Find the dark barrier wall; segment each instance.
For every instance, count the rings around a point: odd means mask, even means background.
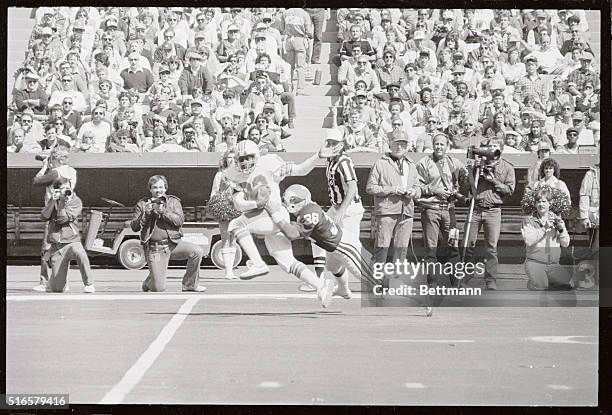
[[[85,206],[101,206],[100,197],[110,198],[128,206],[133,205],[141,198],[148,195],[147,182],[150,176],[156,174],[166,175],[169,181],[170,193],[180,197],[185,206],[193,206],[204,205],[210,194],[213,179],[217,169],[218,155],[211,153],[161,153],[127,154],[88,154],[71,156],[70,164],[78,170],[78,180],[76,191],[82,199]],[[42,164],[35,160],[33,154],[9,154],[7,160],[7,203],[16,206],[42,206],[44,189],[32,186],[32,180]],[[578,206],[578,190],[586,169],[599,161],[596,155],[554,155],[562,167],[561,177],[566,183],[572,195],[572,205]],[[285,180],[282,185],[283,189],[294,183],[302,183],[311,190],[314,200],[324,205],[329,205],[324,165],[322,160],[321,165],[306,177],[292,177]],[[515,166],[517,178],[517,188],[508,205],[518,206],[524,191],[527,168],[537,160],[533,154],[521,155],[512,154],[503,157]],[[364,191],[371,165],[381,155],[364,153],[351,155],[355,163],[359,182],[359,191],[364,200],[364,205],[372,205],[372,200]],[[284,153],[280,156],[285,160],[298,162],[306,159],[310,155],[303,153]],[[409,154],[415,163],[425,155],[419,154]],[[464,154],[452,154],[458,158],[465,162]]]

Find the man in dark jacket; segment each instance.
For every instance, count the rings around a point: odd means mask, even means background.
[[[170,259],[187,259],[186,271],[182,281],[182,291],[192,291],[201,292],[205,291],[206,287],[199,285],[199,268],[204,251],[200,246],[182,240],[183,233],[181,228],[184,221],[184,216],[180,199],[175,196],[167,195],[167,179],[161,175],[155,175],[150,178],[148,183],[151,197],[145,197],[139,200],[136,206],[131,225],[133,231],[140,231],[140,240],[144,247],[147,263],[149,267],[149,275],[142,285],[142,291],[164,291],[167,267]]]
[[[53,182],[53,191],[52,196],[47,203],[41,214],[41,218],[48,222],[48,228],[47,241],[50,245],[49,254],[52,273],[47,284],[46,292],[62,292],[67,291],[67,274],[71,260],[76,259],[80,270],[86,293],[94,293],[93,277],[87,254],[81,242],[79,227],[75,224],[82,211],[82,201],[71,189],[71,181],[63,176]]]
[[[485,276],[486,290],[497,290],[496,282],[498,261],[497,252],[497,246],[501,230],[501,206],[513,193],[516,185],[514,167],[509,162],[499,158],[481,160],[481,174],[475,196],[475,207],[470,226],[468,238],[468,247],[465,261],[470,262],[473,257],[473,252],[481,226],[484,230],[485,248]],[[498,150],[503,153],[504,142],[502,139],[491,139],[483,145],[492,151]]]

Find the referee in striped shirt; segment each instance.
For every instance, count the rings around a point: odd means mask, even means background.
[[[326,175],[331,206],[326,213],[336,224],[356,248],[361,251],[360,234],[360,225],[364,211],[358,192],[357,178],[353,162],[345,151],[345,142],[342,132],[336,129],[332,129],[327,131],[326,142],[327,147],[340,147],[338,155],[332,158],[327,159]],[[316,274],[320,277],[325,269],[325,251],[313,243],[311,243]],[[305,291],[310,291],[312,287],[303,285],[299,289]]]

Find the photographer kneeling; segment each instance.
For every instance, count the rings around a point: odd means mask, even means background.
[[[570,273],[559,262],[562,247],[568,247],[570,240],[565,224],[560,216],[549,210],[552,199],[552,193],[548,188],[535,190],[535,212],[523,220],[521,230],[526,246],[526,256],[525,269],[528,280],[527,288],[531,290],[544,290],[550,287],[572,289]]]
[[[52,274],[47,284],[46,292],[64,292],[67,284],[67,274],[71,259],[77,260],[84,285],[84,293],[95,293],[91,268],[87,254],[81,242],[79,229],[75,223],[82,211],[82,201],[71,189],[70,181],[62,176],[54,181],[52,196],[41,213],[42,220],[48,221],[48,233],[47,240],[50,245],[49,254]]]
[[[142,291],[165,291],[165,285],[166,273],[170,259],[187,259],[186,271],[182,281],[182,291],[192,291],[201,292],[205,291],[206,287],[199,285],[199,271],[203,250],[200,246],[182,240],[183,233],[181,229],[184,221],[184,215],[180,199],[175,196],[167,195],[167,179],[161,175],[153,175],[148,182],[151,197],[141,198],[137,203],[131,225],[132,230],[136,232],[140,231],[140,240],[144,247],[149,273],[147,278],[142,284]]]

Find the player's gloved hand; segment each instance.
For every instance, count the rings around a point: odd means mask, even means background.
[[[260,209],[264,208],[267,203],[268,203],[270,195],[271,192],[269,187],[267,186],[262,186],[257,190],[256,201],[257,207]]]

